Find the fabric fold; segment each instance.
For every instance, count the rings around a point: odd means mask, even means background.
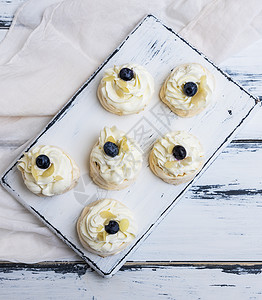
[[[219,63],[261,38],[261,34],[256,29],[255,22],[262,17],[262,1],[252,0],[247,3],[245,0],[234,1],[222,0],[214,0],[204,7],[200,14],[185,27],[179,33],[192,44],[214,61]]]

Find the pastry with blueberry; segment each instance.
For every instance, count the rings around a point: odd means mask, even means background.
[[[41,146],[36,146],[24,154],[22,158],[18,162],[18,168],[21,172],[25,184],[30,191],[39,196],[52,196],[65,193],[71,189],[76,185],[80,175],[80,170],[72,158],[61,149],[57,147],[49,145],[39,145]]]
[[[154,91],[154,82],[153,78],[145,68],[136,64],[128,64],[120,66],[115,66],[105,71],[105,73],[98,87],[97,94],[102,106],[110,112],[119,115],[126,115],[138,113],[143,110],[150,100]]]
[[[202,147],[200,143],[196,137],[184,131],[177,131],[168,133],[163,137],[157,140],[152,149],[149,156],[149,164],[151,169],[153,173],[167,183],[176,185],[184,183],[190,181],[200,170],[203,165],[204,159],[204,155]]]
[[[133,214],[125,205],[118,201],[113,199],[101,199],[90,204],[84,208],[77,222],[77,231],[79,239],[84,248],[90,252],[97,254],[100,256],[104,257],[118,253],[128,246],[134,239],[137,233],[137,226]]]
[[[184,64],[177,67],[173,70],[164,83],[160,91],[160,97],[163,102],[176,114],[181,117],[191,117],[198,114],[204,110],[211,101],[215,85],[214,77],[208,70],[201,65],[196,63],[191,63],[189,64]]]
[[[114,190],[120,190],[125,188],[135,181],[142,166],[142,151],[137,143],[123,132],[119,130],[115,126],[111,128],[106,127],[101,131],[99,139],[92,149],[90,156],[90,175],[94,182],[103,189]]]

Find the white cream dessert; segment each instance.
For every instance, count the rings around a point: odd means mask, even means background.
[[[174,184],[178,184],[186,182],[192,179],[200,169],[202,167],[204,159],[204,155],[202,147],[200,143],[196,137],[184,131],[177,131],[175,132],[171,132],[167,134],[161,138],[154,144],[153,148],[150,153],[149,159],[150,167],[154,174],[161,178],[163,180],[168,183]]]
[[[109,199],[103,199],[94,202],[84,208],[77,222],[77,230],[80,241],[84,248],[103,257],[118,253],[131,243],[135,237],[137,232],[137,227],[132,212],[127,207],[117,200]]]
[[[64,193],[73,188],[76,184],[80,175],[80,170],[72,158],[61,149],[57,147],[48,145],[42,145],[40,146],[36,146],[28,152],[24,153],[24,155],[18,162],[18,169],[21,171],[25,184],[30,191],[39,196],[52,196]]]
[[[101,131],[99,140],[92,149],[90,156],[90,175],[94,182],[102,188],[112,190],[119,190],[124,188],[131,184],[136,178],[142,166],[142,151],[137,143],[132,139],[127,136],[124,132],[119,130],[114,126],[113,128],[106,127]]]
[[[118,115],[125,115],[137,113],[144,109],[152,97],[154,90],[154,82],[153,78],[145,68],[136,64],[128,64],[120,66],[115,66],[105,71],[105,73],[98,87],[97,94],[102,106],[108,111]]]
[[[162,87],[160,91],[160,98],[173,112],[182,117],[191,117],[203,111],[206,107],[211,101],[215,85],[214,77],[209,71],[199,64],[195,63],[181,65],[175,68],[168,77]]]

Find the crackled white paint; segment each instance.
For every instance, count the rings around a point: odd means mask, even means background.
[[[102,300],[135,299],[139,300],[146,299],[177,299],[181,300],[198,299],[216,300],[227,299],[249,300],[261,299],[262,289],[261,283],[262,279],[262,274],[259,268],[254,273],[239,269],[232,271],[224,271],[221,267],[211,268],[202,266],[198,267],[188,266],[154,266],[156,267],[129,268],[118,272],[113,278],[105,279],[100,277],[89,269],[80,274],[72,272],[62,272],[58,270],[46,269],[48,270],[22,268],[22,270],[11,270],[0,277],[0,283],[1,299],[10,299],[14,300],[27,299],[87,299]]]

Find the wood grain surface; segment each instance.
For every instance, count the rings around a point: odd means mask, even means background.
[[[160,265],[144,264],[146,265],[129,264],[125,265],[113,278],[108,279],[102,278],[84,264],[60,264],[28,265],[15,264],[11,267],[4,264],[0,265],[0,272],[2,272],[0,279],[1,292],[0,299],[6,299],[10,298],[15,300],[26,299],[91,299],[95,300],[128,299],[216,299],[261,299],[262,288],[261,284],[262,278],[262,265],[248,265],[244,266],[236,265],[217,265],[213,264],[205,265],[192,265],[178,264]]]
[[[134,254],[130,257],[130,261],[111,279],[102,279],[82,263],[56,263],[29,265],[6,263],[0,265],[0,299],[35,299],[37,294],[42,299],[73,299],[84,296],[88,299],[119,299],[133,291],[135,299],[261,299],[261,264],[262,242],[261,219],[262,213],[261,182],[262,140],[261,129],[262,109],[240,131],[233,142],[223,152],[212,166],[197,182],[175,208],[168,215]],[[255,96],[262,96],[261,66],[262,41],[258,41],[219,66]],[[49,117],[35,118],[35,128],[30,132],[25,132],[22,140],[16,140],[14,131],[6,135],[4,123],[0,130],[0,153],[7,153],[15,149],[39,131],[48,121]],[[0,39],[4,37],[11,22],[14,13],[24,0],[14,0],[10,1],[0,0]],[[28,120],[13,117],[13,122],[19,126],[25,124]],[[254,262],[248,266],[245,261]],[[223,261],[232,261],[224,265]],[[195,261],[202,261],[199,266]],[[213,264],[208,261],[218,261]],[[45,295],[47,289],[50,295]],[[171,237],[170,227],[173,231]]]

